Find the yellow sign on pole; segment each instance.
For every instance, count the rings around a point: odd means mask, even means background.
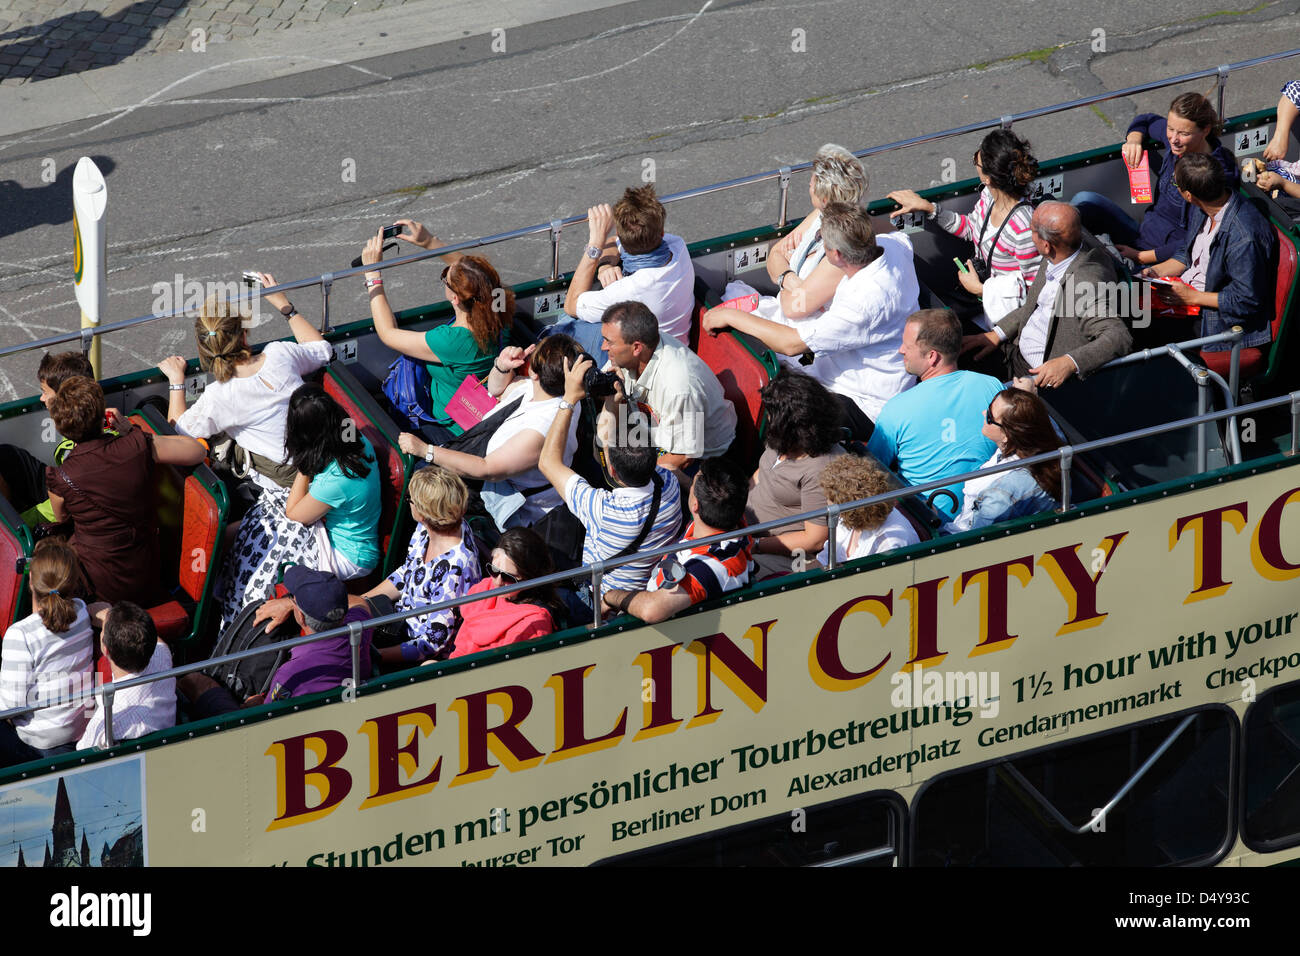
[[[81,310],[81,325],[82,329],[98,327],[106,306],[106,215],[107,193],[104,176],[89,157],[81,157],[75,169],[73,178],[74,232],[74,258],[73,267],[76,298]],[[92,340],[88,356],[97,377],[101,376],[101,346],[97,335]]]

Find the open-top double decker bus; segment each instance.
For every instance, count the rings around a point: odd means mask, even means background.
[[[10,863],[46,842],[48,860],[85,863],[86,807],[112,807],[118,838],[90,848],[90,862],[336,866],[680,863],[872,865],[1277,863],[1300,854],[1300,456],[1300,401],[1294,363],[1299,229],[1249,182],[1242,191],[1268,211],[1278,233],[1277,309],[1266,367],[1247,380],[1217,377],[1199,364],[1200,339],[1146,349],[1046,397],[1068,444],[1059,452],[1068,489],[1061,509],[958,535],[940,534],[924,496],[945,481],[894,492],[923,535],[919,544],[884,555],[759,583],[649,627],[627,616],[575,625],[538,641],[342,685],[335,691],[187,724],[99,752],[83,752],[6,769],[0,807],[55,807],[52,823],[12,811]],[[413,466],[375,394],[391,357],[365,321],[330,327],[328,287],[348,270],[280,286],[325,288],[325,330],[337,353],[324,381],[381,452],[388,566],[401,559],[410,529],[403,489]],[[185,506],[161,524],[176,593],[178,674],[199,667],[212,635],[210,590],[227,510],[223,486],[205,466],[161,479]],[[780,222],[691,246],[703,307],[736,275],[763,287],[765,249],[786,230],[785,195],[805,165],[711,186],[715,190],[775,181],[781,188]],[[727,332],[696,344],[736,405],[750,451],[757,456],[762,412],[756,392],[777,367],[759,344]],[[1125,183],[1114,144],[1041,165],[1041,194],[1067,198],[1083,188],[1113,193]],[[554,318],[566,284],[558,269],[559,231],[578,217],[448,247],[465,249],[549,231],[557,250],[553,275],[516,287],[522,337]],[[28,612],[24,570],[33,540],[20,519],[1,503],[5,623]],[[159,432],[168,425],[146,402],[166,389],[156,369],[104,382],[108,400]],[[0,407],[2,440],[38,447],[39,407],[34,398]],[[1257,112],[1226,123],[1241,162],[1262,150],[1274,116]],[[921,271],[953,256],[952,238],[907,222]],[[1002,119],[1004,123],[1218,75],[1209,70]],[[979,183],[970,180],[926,192],[952,208],[969,209]],[[401,313],[402,326],[421,330],[450,317],[445,303]],[[997,126],[996,120],[862,151],[861,156]],[[78,339],[69,334],[4,352],[42,349]],[[168,316],[152,316],[100,328],[101,334]],[[199,570],[188,559],[195,548],[215,557]],[[388,269],[430,257],[423,253],[382,263]],[[598,581],[613,563],[577,571]],[[924,289],[922,305],[943,305],[942,295]],[[1229,73],[1300,51],[1229,66]]]

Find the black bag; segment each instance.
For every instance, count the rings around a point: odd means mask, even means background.
[[[267,653],[254,657],[213,666],[202,672],[229,690],[241,703],[251,696],[268,693],[274,672],[287,660],[289,650],[282,650],[277,653]],[[213,650],[213,657],[244,651],[277,643],[300,635],[300,629],[292,617],[279,627],[268,633],[265,621],[253,623],[254,614],[266,601],[260,600],[249,604],[238,614],[222,634]]]
[[[580,566],[585,538],[585,528],[565,504],[561,503],[549,511],[531,526],[532,530],[538,534],[549,547],[553,564],[556,571],[573,569]]]
[[[385,648],[401,645],[412,638],[404,620],[371,629],[372,648]],[[372,619],[398,612],[395,605],[387,595],[380,593],[365,599]]]
[[[989,250],[989,261],[984,260],[981,252],[982,242],[990,217],[986,217],[978,239],[975,245],[975,254],[972,261],[976,275],[981,283],[987,282],[991,276],[991,258],[996,250],[998,241],[1002,232],[1016,211],[1021,206],[1029,206],[1032,210],[1032,203],[1022,200],[1012,207],[1007,216],[995,234]]]
[[[525,396],[521,395],[499,410],[494,408],[492,413],[460,435],[443,443],[442,448],[480,457],[486,457],[488,444],[493,436],[500,427],[521,404]]]

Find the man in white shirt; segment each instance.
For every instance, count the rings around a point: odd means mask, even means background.
[[[658,465],[676,471],[689,468],[692,462],[725,454],[736,435],[736,410],[724,394],[716,375],[700,357],[671,337],[661,335],[653,313],[642,302],[619,302],[606,310],[601,328],[611,367],[620,374],[625,399],[649,414],[652,441],[661,450]],[[598,423],[598,432],[606,439],[612,427],[627,431],[639,416],[627,416],[627,404],[610,397]]]
[[[130,602],[120,602],[109,611],[104,623],[101,647],[110,664],[114,683],[171,669],[172,659],[167,645],[158,639],[155,626],[147,611]],[[133,739],[175,726],[177,713],[176,681],[173,677],[116,691],[112,700],[114,742]],[[78,744],[78,749],[108,748],[104,710],[97,697],[96,707]]]
[[[888,399],[912,386],[916,379],[907,373],[899,350],[906,318],[919,309],[919,288],[910,240],[900,232],[875,236],[868,214],[860,207],[844,203],[828,203],[822,212],[821,232],[827,260],[845,273],[827,310],[818,317],[786,325],[735,309],[715,308],[704,316],[704,330],[713,335],[728,327],[752,335],[779,354],[789,356],[814,355],[808,371],[834,393],[848,400],[842,402],[856,434],[863,438]]]
[[[1058,387],[1076,374],[1081,378],[1132,349],[1131,335],[1120,318],[1110,314],[1111,303],[1130,301],[1127,295],[1119,296],[1118,279],[1112,259],[1103,249],[1082,250],[1082,224],[1078,209],[1066,203],[1048,202],[1035,209],[1031,223],[1032,240],[1045,261],[1023,305],[999,321],[992,331],[964,337],[963,352],[978,347],[978,359],[1003,342],[1010,342],[1007,373],[1012,378],[1032,376],[1038,387]]]
[[[664,232],[665,209],[656,197],[653,183],[638,188],[629,188],[616,205],[602,204],[588,209],[589,241],[576,268],[566,296],[565,312],[574,319],[557,323],[553,330],[571,335],[603,365],[605,356],[597,354],[600,348],[600,324],[606,309],[619,302],[634,300],[644,303],[657,318],[660,332],[688,346],[695,303],[693,266],[684,240]],[[617,240],[610,237],[611,229],[616,231]],[[598,278],[602,288],[593,288]]]

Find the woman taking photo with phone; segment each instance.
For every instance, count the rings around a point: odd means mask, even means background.
[[[483,257],[453,253],[445,257],[451,263],[442,271],[441,280],[454,313],[454,321],[422,332],[398,328],[393,309],[386,296],[382,271],[371,271],[364,274],[375,332],[386,347],[426,365],[430,380],[430,405],[433,423],[422,428],[426,438],[438,445],[464,432],[447,412],[448,402],[469,375],[483,381],[491,371],[493,360],[505,345],[504,338],[514,318],[514,293],[502,284],[496,269]],[[399,220],[405,231],[396,237],[431,251],[446,245],[428,232],[422,224],[408,220]],[[362,254],[363,263],[370,266],[382,260],[383,230],[371,237]]]

